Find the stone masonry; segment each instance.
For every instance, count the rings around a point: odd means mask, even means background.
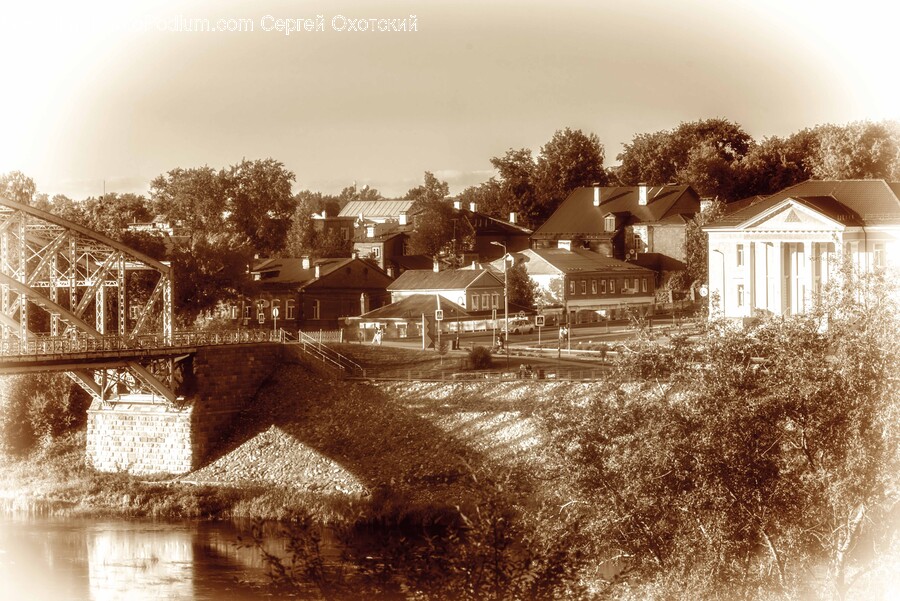
[[[277,344],[259,344],[202,348],[193,358],[194,392],[181,408],[134,398],[123,398],[104,407],[96,400],[88,411],[87,452],[88,463],[100,471],[127,471],[134,474],[168,473],[183,474],[200,466],[230,434],[237,416],[282,361],[283,347]]]

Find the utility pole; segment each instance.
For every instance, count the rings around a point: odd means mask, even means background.
[[[504,271],[504,333],[504,344],[506,356],[506,363],[507,371],[509,368],[509,338],[508,305],[508,270],[507,257],[508,253],[506,245],[498,241],[492,241],[490,244],[503,247],[504,253],[503,257]]]

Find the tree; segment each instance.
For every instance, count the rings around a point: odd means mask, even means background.
[[[501,184],[493,177],[487,181],[477,186],[471,186],[465,189],[458,195],[458,199],[464,207],[474,202],[477,205],[479,212],[504,220],[508,218],[508,210],[510,206],[507,198],[501,188]]]
[[[188,237],[188,246],[192,248],[198,243],[223,232],[225,228],[226,213],[224,185],[219,173],[207,166],[197,168],[187,169],[177,168],[152,180],[150,186],[153,211],[173,225],[178,225],[180,230]]]
[[[227,221],[235,233],[241,237],[249,247],[258,252],[266,254],[282,250],[296,204],[290,188],[296,176],[290,171],[285,169],[281,162],[270,158],[256,161],[244,160],[221,174],[226,201]]]
[[[455,231],[461,224],[456,212],[450,204],[442,200],[416,200],[411,210],[415,216],[415,227],[410,234],[408,246],[412,254],[422,254],[430,256],[436,259],[443,254],[453,254],[455,250],[452,246]]]
[[[503,157],[493,157],[490,162],[498,172],[500,177],[500,189],[503,206],[498,216],[505,219],[509,212],[515,211],[529,223],[530,218],[537,210],[536,191],[535,187],[537,166],[530,149],[509,149]]]
[[[783,139],[775,136],[766,138],[758,144],[753,144],[739,165],[740,196],[745,197],[756,195],[768,195],[811,178],[813,174],[811,166],[818,146],[818,136],[813,130],[805,129]]]
[[[383,198],[379,191],[366,185],[361,188],[357,188],[355,181],[354,184],[343,189],[337,199],[340,207],[344,206],[351,201],[369,201],[382,200]]]
[[[717,118],[682,123],[672,131],[665,130],[636,136],[617,157],[622,164],[617,173],[621,182],[626,185],[636,185],[643,182],[653,185],[660,185],[672,182],[691,185],[702,195],[731,200],[741,197],[742,193],[738,186],[737,167],[751,147],[752,137],[743,130],[740,125],[724,119]]]
[[[405,196],[406,199],[424,203],[432,201],[441,201],[446,198],[449,193],[449,187],[447,183],[439,180],[435,177],[433,173],[426,171],[424,175],[424,184],[410,189]]]
[[[540,223],[550,216],[573,189],[582,186],[588,186],[598,182],[602,185],[606,183],[606,173],[603,167],[605,153],[604,148],[595,134],[585,134],[580,130],[564,129],[556,132],[549,142],[543,146],[535,168],[536,203],[526,214],[529,223]]]
[[[530,309],[534,309],[536,299],[538,296],[538,289],[537,285],[529,276],[523,263],[519,262],[513,265],[508,267],[507,280],[509,299],[509,303]]]
[[[112,192],[99,198],[91,197],[81,203],[83,218],[87,227],[119,240],[130,224],[137,223],[147,223],[153,220],[152,207],[145,197],[129,193],[121,194]]]
[[[37,188],[33,180],[20,171],[16,170],[0,175],[0,195],[10,200],[23,204],[30,205]]]
[[[690,284],[696,283],[708,284],[708,235],[701,229],[706,225],[711,223],[723,216],[725,207],[724,203],[717,201],[713,201],[687,222],[685,229],[685,243],[686,269]]]
[[[823,295],[816,312],[791,318],[765,320],[751,330],[734,328],[726,322],[712,322],[695,345],[682,338],[666,346],[645,339],[631,343],[606,386],[598,387],[594,396],[569,408],[553,407],[555,439],[567,458],[585,506],[583,532],[607,554],[626,553],[630,558],[629,575],[621,581],[638,594],[654,589],[658,598],[711,598],[724,589],[737,599],[772,593],[787,598],[844,598],[855,578],[865,578],[869,570],[889,578],[888,566],[879,562],[879,553],[897,546],[897,531],[889,525],[900,499],[900,384],[895,376],[900,365],[900,317],[895,284],[885,276],[857,279],[850,271]],[[808,576],[825,567],[830,575],[830,587],[822,588]],[[869,552],[856,552],[866,540]],[[862,597],[877,598],[877,589]]]
[[[888,179],[900,177],[900,123],[893,121],[886,121],[879,123],[865,121],[851,123],[844,126],[827,125],[817,128],[818,144],[813,160],[812,171],[816,178],[823,179],[861,179],[884,178]]]

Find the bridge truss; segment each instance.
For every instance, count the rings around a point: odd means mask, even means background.
[[[65,354],[71,349],[86,348],[86,341],[108,346],[112,336],[120,348],[131,348],[151,335],[157,346],[173,346],[173,274],[170,266],[88,228],[27,205],[0,198],[0,333],[5,354],[23,354],[38,340],[55,342]],[[97,400],[105,402],[125,393],[148,395],[163,402],[177,403],[175,357],[156,352],[151,358],[124,352],[119,365],[98,367],[87,361],[72,363],[68,375]]]

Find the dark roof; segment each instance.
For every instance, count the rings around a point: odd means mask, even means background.
[[[586,249],[577,249],[569,250],[552,248],[550,249],[532,249],[534,253],[564,273],[569,274],[584,272],[643,272],[649,270],[641,266],[607,257]]]
[[[406,270],[393,282],[386,288],[391,291],[406,290],[448,290],[465,289],[486,274],[495,279],[497,283],[502,284],[491,272],[482,270],[458,269],[435,272],[431,270]]]
[[[445,318],[454,319],[458,317],[463,318],[470,316],[463,307],[436,294],[414,294],[398,301],[371,311],[355,319],[364,321],[382,319],[402,319],[419,318],[422,314],[433,315],[436,309],[442,309],[445,313]]]
[[[433,259],[426,255],[419,254],[417,255],[403,255],[391,257],[390,260],[398,266],[406,270],[423,270],[431,268],[433,265]]]
[[[342,258],[320,259],[310,262],[310,269],[303,269],[303,258],[280,258],[278,259],[266,259],[251,268],[251,273],[260,275],[259,281],[269,283],[281,283],[302,284],[316,279],[315,268],[318,264],[320,271],[320,278],[354,260],[353,258]]]
[[[789,198],[813,209],[836,221],[846,225],[900,224],[900,183],[888,183],[883,180],[808,180],[780,191],[754,204],[724,216],[704,229],[724,229],[736,227],[761,214]]]
[[[691,216],[700,211],[700,199],[696,192],[689,185],[648,186],[648,201],[646,205],[639,205],[639,186],[600,187],[600,206],[593,206],[594,187],[579,187],[570,194],[544,224],[535,231],[533,237],[538,238],[562,235],[593,234],[605,234],[604,217],[610,213],[623,218],[627,224],[668,222],[669,218],[680,215]]]

